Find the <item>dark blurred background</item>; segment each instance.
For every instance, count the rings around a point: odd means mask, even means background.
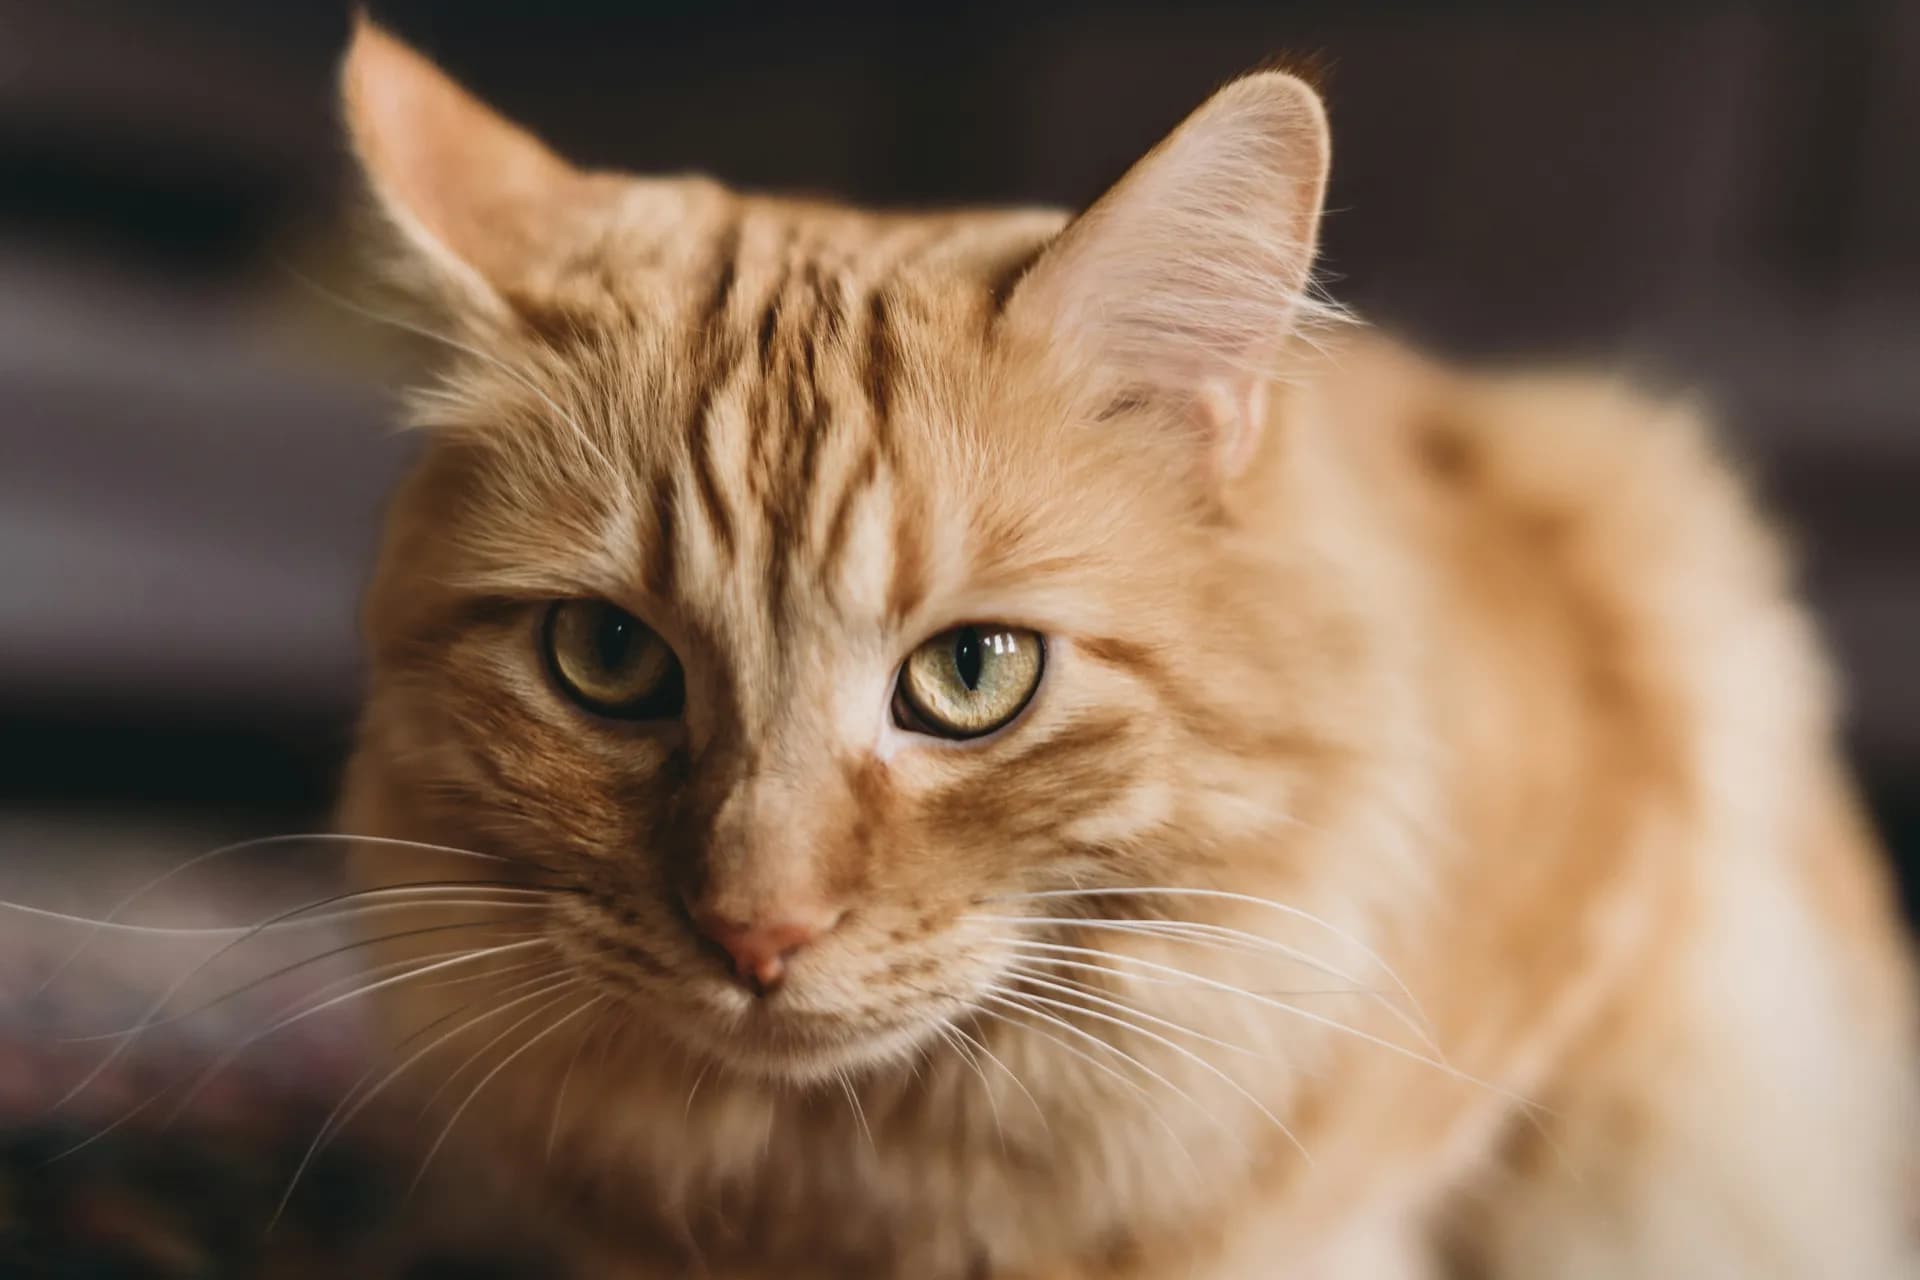
[[[1716,399],[1735,444],[1802,542],[1811,591],[1841,653],[1851,692],[1848,736],[1883,827],[1911,867],[1920,855],[1920,324],[1920,3],[1708,4],[1120,4],[908,9],[443,1],[372,6],[473,88],[580,160],[649,170],[704,169],[747,186],[804,187],[880,202],[1085,202],[1223,78],[1276,55],[1308,56],[1323,71],[1337,139],[1326,257],[1338,297],[1430,344],[1464,356],[1595,356]],[[72,872],[166,832],[166,848],[322,821],[357,689],[353,617],[383,495],[407,448],[385,425],[412,354],[297,280],[364,297],[342,229],[352,190],[331,96],[345,6],[304,0],[0,0],[0,853]]]

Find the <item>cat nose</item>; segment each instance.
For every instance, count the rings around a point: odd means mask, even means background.
[[[711,911],[696,910],[693,915],[695,926],[729,955],[739,980],[759,997],[769,994],[784,980],[788,961],[794,954],[833,928],[840,918],[841,912],[820,909],[769,915],[743,922]]]

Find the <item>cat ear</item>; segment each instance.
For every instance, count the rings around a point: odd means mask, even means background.
[[[1248,462],[1258,441],[1273,362],[1306,300],[1329,157],[1325,112],[1315,92],[1294,76],[1272,71],[1246,76],[1217,92],[1062,233],[1022,280],[1008,304],[1007,321],[1093,377],[1098,393],[1110,402],[1165,404],[1200,427],[1210,444],[1216,474],[1229,478]]]
[[[341,70],[342,105],[354,150],[379,206],[428,273],[431,285],[464,311],[503,315],[517,296],[536,286],[542,269],[608,202],[606,182],[569,165],[530,133],[494,113],[418,53],[356,11],[352,40]]]

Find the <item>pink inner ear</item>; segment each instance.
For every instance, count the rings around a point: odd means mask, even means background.
[[[1264,430],[1268,397],[1266,384],[1258,378],[1241,377],[1232,379],[1210,379],[1203,384],[1196,398],[1195,411],[1200,417],[1212,447],[1212,458],[1216,476],[1223,481],[1232,480],[1244,472],[1257,452]]]

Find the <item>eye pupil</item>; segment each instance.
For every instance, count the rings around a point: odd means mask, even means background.
[[[963,627],[956,633],[954,653],[955,670],[969,691],[977,690],[984,663],[981,638],[977,630],[971,627]]]
[[[596,655],[603,669],[611,671],[621,669],[634,638],[632,619],[627,615],[610,609],[604,611],[595,638]]]

